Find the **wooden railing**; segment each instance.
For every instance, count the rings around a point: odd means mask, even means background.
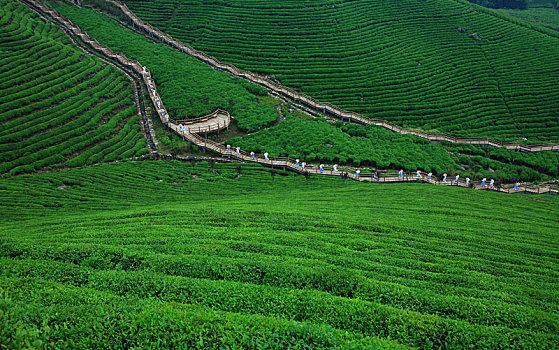
[[[190,120],[191,124],[186,124],[186,120],[182,120],[185,124],[181,124],[170,118],[157,91],[155,84],[148,69],[142,66],[139,62],[130,60],[121,54],[116,53],[92,39],[78,27],[62,16],[35,0],[23,0],[23,2],[51,16],[96,50],[111,58],[116,59],[121,63],[134,69],[137,73],[141,74],[148,90],[153,104],[162,122],[178,134],[204,150],[210,150],[224,157],[233,158],[245,162],[252,162],[272,167],[278,167],[303,174],[313,174],[337,176],[364,182],[415,182],[419,181],[442,185],[465,187],[470,187],[474,189],[488,189],[507,193],[518,192],[559,194],[559,187],[555,184],[538,185],[530,184],[523,184],[516,187],[510,184],[499,185],[492,188],[479,182],[472,181],[468,184],[462,179],[456,182],[449,180],[445,182],[434,176],[428,180],[426,173],[421,173],[419,178],[416,173],[405,173],[399,174],[393,171],[378,171],[374,173],[369,170],[343,166],[335,170],[331,165],[304,164],[295,159],[287,157],[267,157],[261,154],[250,153],[243,150],[229,149],[223,144],[202,137],[198,134],[215,130],[221,130],[230,124],[230,116],[228,112],[221,110],[217,110],[206,116]],[[212,124],[195,129],[197,124],[206,123],[213,119],[222,118],[225,116],[224,122]]]
[[[190,47],[174,39],[165,33],[145,23],[138,17],[125,5],[116,0],[105,0],[116,6],[130,20],[134,27],[143,30],[151,36],[156,38],[179,51],[194,57],[211,66],[264,87],[276,93],[289,98],[299,103],[347,121],[359,123],[365,125],[373,125],[380,126],[397,133],[415,135],[433,141],[445,141],[453,143],[461,143],[491,146],[530,152],[541,151],[559,151],[559,144],[540,144],[526,145],[508,142],[503,142],[487,138],[479,138],[457,137],[440,133],[431,133],[412,129],[404,128],[385,120],[371,119],[357,113],[346,111],[329,103],[322,103],[306,95],[295,91],[280,84],[247,71],[238,68],[232,65],[223,63],[211,56],[197,51]]]

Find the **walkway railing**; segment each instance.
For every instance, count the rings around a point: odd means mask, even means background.
[[[462,143],[480,145],[486,145],[529,152],[542,151],[559,151],[559,144],[540,144],[526,145],[495,140],[488,138],[479,138],[457,137],[441,133],[431,133],[412,129],[404,128],[385,120],[371,119],[357,113],[347,111],[329,103],[322,103],[304,94],[299,93],[278,83],[262,77],[248,71],[242,70],[232,65],[223,63],[211,56],[197,51],[190,47],[174,39],[165,33],[144,22],[125,5],[116,0],[105,0],[119,8],[135,27],[144,31],[151,36],[180,51],[196,58],[213,67],[267,88],[275,93],[280,94],[297,102],[308,106],[324,113],[328,113],[341,119],[366,125],[373,125],[380,126],[397,133],[415,135],[433,141],[445,141],[453,143]]]

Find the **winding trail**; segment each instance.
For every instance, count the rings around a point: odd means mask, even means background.
[[[276,82],[262,77],[254,73],[240,69],[232,65],[223,63],[211,56],[197,51],[190,47],[174,39],[167,34],[144,22],[125,5],[116,0],[105,0],[106,2],[115,6],[131,23],[133,27],[144,31],[150,36],[157,39],[175,49],[198,59],[212,67],[266,88],[277,94],[290,98],[296,103],[304,105],[326,114],[339,118],[344,121],[353,122],[364,125],[376,125],[401,134],[409,134],[424,138],[430,141],[445,141],[453,143],[461,143],[477,145],[486,145],[527,152],[544,151],[559,151],[559,144],[542,144],[526,145],[515,143],[503,142],[487,138],[475,138],[457,137],[441,133],[431,133],[413,129],[403,128],[385,120],[371,119],[357,113],[346,111],[341,108],[328,103],[322,103],[304,94],[299,93]]]
[[[209,115],[194,119],[184,120],[175,120],[170,118],[159,95],[154,81],[149,70],[136,61],[130,60],[122,54],[114,52],[91,38],[77,26],[51,9],[36,0],[19,0],[25,4],[56,20],[62,26],[70,31],[95,50],[114,60],[132,69],[142,76],[148,92],[157,113],[162,122],[186,140],[188,140],[204,150],[210,150],[224,157],[244,162],[251,162],[274,168],[280,168],[306,175],[314,174],[321,175],[337,176],[363,182],[393,183],[398,182],[426,182],[439,185],[466,187],[481,190],[490,190],[507,193],[541,193],[559,194],[559,186],[555,184],[544,184],[540,185],[524,184],[515,189],[513,184],[497,184],[493,187],[472,181],[468,185],[464,179],[443,181],[434,176],[429,180],[426,173],[404,173],[400,175],[393,171],[378,171],[376,175],[369,169],[360,169],[342,166],[337,169],[333,166],[325,165],[309,164],[305,166],[297,160],[285,157],[269,157],[265,155],[250,153],[240,150],[235,150],[224,145],[202,137],[198,134],[216,132],[229,127],[231,117],[227,111],[218,109]]]

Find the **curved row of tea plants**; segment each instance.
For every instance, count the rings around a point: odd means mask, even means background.
[[[311,3],[268,0],[214,2],[210,1],[149,0],[124,2],[140,17],[193,47],[241,68],[273,75],[287,86],[298,88],[312,97],[372,117],[392,121],[401,125],[445,132],[462,136],[486,136],[502,140],[537,142],[559,140],[559,109],[556,102],[559,98],[559,76],[554,59],[559,53],[558,37],[539,32],[514,21],[497,17],[493,12],[459,0],[432,3],[416,0],[394,1],[345,1],[333,3],[325,0]]]
[[[0,131],[0,173],[10,173],[31,172],[51,167],[76,166],[131,157],[147,153],[146,143],[141,134],[131,86],[126,77],[116,69],[93,57],[87,55],[73,46],[59,29],[40,20],[26,7],[14,1],[2,0],[3,13],[0,21],[4,23],[0,28],[0,59],[2,66],[0,73],[0,120],[2,124]]]
[[[7,345],[16,337],[52,343],[102,347],[101,340],[134,346],[160,341],[171,342],[174,337],[190,343],[252,346],[243,334],[254,327],[255,340],[277,348],[290,341],[304,348],[315,342],[334,348],[357,341],[356,349],[380,343],[390,348],[398,344],[375,340],[376,336],[419,348],[553,348],[559,343],[558,293],[554,286],[559,274],[557,235],[557,199],[553,196],[533,198],[419,184],[379,185],[318,176],[309,178],[278,172],[274,178],[268,169],[255,165],[219,164],[148,161],[116,163],[65,171],[0,179],[0,206],[2,230],[0,234],[0,273],[6,331],[0,334]],[[18,325],[29,331],[11,332]]]

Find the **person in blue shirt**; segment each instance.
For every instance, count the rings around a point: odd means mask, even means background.
[[[486,178],[483,178],[481,184],[483,186],[487,185],[486,184]]]
[[[298,167],[299,167],[299,159],[296,159],[295,162],[295,166]]]
[[[431,180],[432,176],[432,174],[430,171],[427,176],[427,179],[430,180]]]
[[[399,176],[398,174],[399,179],[402,179],[403,177],[403,172],[402,168],[399,172]]]
[[[254,152],[251,151],[250,155],[252,159],[255,159],[255,155]]]
[[[319,169],[320,172],[322,173],[324,170],[324,165],[322,164],[320,164]]]
[[[355,177],[356,175],[357,180],[359,180],[360,170],[356,170]]]
[[[519,189],[519,184],[520,186],[519,182],[517,182],[514,187],[514,189],[515,191]]]
[[[227,144],[226,148],[227,152],[231,152],[231,145]]]
[[[454,182],[456,184],[458,184],[458,182],[460,175],[456,175]]]

